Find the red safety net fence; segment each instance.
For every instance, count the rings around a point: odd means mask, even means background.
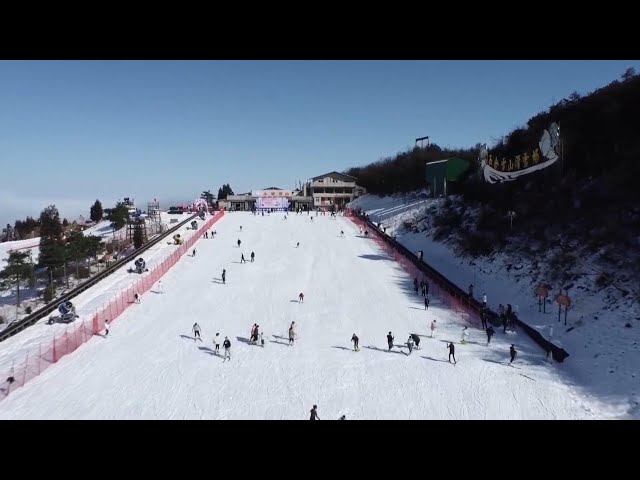
[[[371,228],[369,224],[363,219],[352,211],[348,210],[346,216],[362,230],[368,232],[367,237],[378,245],[380,249],[392,257],[411,278],[417,278],[419,283],[422,279],[428,279],[429,283],[429,299],[437,299],[447,308],[453,311],[459,316],[462,321],[481,323],[476,311],[470,306],[468,297],[461,296],[438,278],[429,275],[422,269],[415,265],[415,261],[408,258],[406,253],[393,246],[394,241],[383,233]]]
[[[27,353],[23,361],[13,362],[13,366],[0,377],[0,401],[12,392],[37,376],[65,356],[73,352],[92,337],[104,331],[106,322],[111,323],[130,306],[135,303],[135,293],[141,295],[151,289],[154,284],[190,249],[218,220],[224,216],[224,211],[219,211],[211,218],[193,235],[162,261],[140,278],[132,285],[116,294],[112,300],[97,311],[92,318],[87,318],[71,327],[62,335],[56,336],[50,341],[41,344]]]

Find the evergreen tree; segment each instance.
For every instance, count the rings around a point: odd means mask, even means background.
[[[65,217],[62,222],[63,227],[68,227],[69,223],[67,219]]]
[[[127,223],[129,219],[129,214],[128,209],[126,205],[118,201],[115,208],[110,211],[107,220],[111,221],[111,226],[116,230],[123,228]]]
[[[141,223],[137,223],[134,228],[134,232],[133,239],[135,249],[139,249],[143,244],[144,243],[144,239],[142,225]]]
[[[90,219],[94,222],[98,222],[102,220],[104,212],[102,206],[101,202],[97,199],[93,205],[90,209]]]
[[[16,305],[20,306],[20,287],[29,284],[34,276],[34,267],[30,259],[30,251],[25,252],[11,252],[8,258],[4,260],[8,264],[0,273],[0,290],[4,291],[9,290],[16,289]]]
[[[39,263],[47,268],[50,273],[50,283],[52,283],[52,276],[53,270],[65,264],[65,258],[63,234],[63,229],[57,208],[53,205],[46,207],[41,213],[40,218],[40,248]]]

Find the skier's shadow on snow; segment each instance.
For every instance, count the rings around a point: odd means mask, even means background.
[[[275,340],[270,340],[270,343],[273,343],[282,345],[289,346],[289,343],[287,342],[283,342]],[[278,338],[283,338],[281,337],[275,337]]]
[[[161,294],[162,292],[155,290],[150,290],[151,293],[157,294]]]
[[[343,349],[341,350],[353,351],[353,348],[350,348],[342,346],[333,346],[330,348]]]
[[[218,354],[212,349],[208,347],[202,346],[200,347],[198,347],[198,349],[212,356],[223,358]]]
[[[424,308],[413,307],[411,306],[407,308],[418,310],[424,311],[428,311],[428,309],[425,310]]]
[[[237,341],[248,344],[251,344],[250,339],[243,337],[238,336],[236,337]]]
[[[215,280],[212,280],[212,283],[220,284],[224,284],[225,283],[217,279],[213,279]]]
[[[181,338],[193,340],[195,341],[195,337],[190,336],[186,335],[180,335]]]
[[[424,356],[420,357],[422,358],[433,361],[447,363],[451,363],[447,360],[441,359],[437,359],[432,357]]]
[[[365,346],[362,348],[379,351],[385,353],[389,353],[404,354],[404,352],[396,350],[390,350],[377,347],[373,346]],[[399,346],[397,345],[393,345],[397,347]]]
[[[300,303],[299,300],[295,299],[294,300],[290,300],[290,303]]]

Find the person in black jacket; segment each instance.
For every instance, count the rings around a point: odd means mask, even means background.
[[[358,352],[359,350],[359,339],[355,333],[354,333],[351,340],[354,344],[354,351]]]
[[[251,255],[251,262],[254,262],[255,254],[252,250]]]
[[[389,351],[391,351],[393,346],[394,336],[393,338],[392,332],[389,332],[387,336],[388,347]]]
[[[428,295],[425,295],[424,300],[425,310],[427,310],[429,306],[429,302],[430,302]]]
[[[447,347],[449,350],[449,362],[451,362],[451,358],[453,357],[454,362],[452,363],[456,364],[457,362],[455,358],[455,348],[453,343],[449,343],[447,346]]]
[[[489,345],[492,337],[495,333],[495,331],[492,326],[490,326],[486,329],[487,339],[487,345]]]
[[[239,238],[237,241],[238,248],[239,248],[241,244],[241,240]]]
[[[310,412],[311,416],[310,415],[310,420],[320,420],[320,419],[317,414],[317,405],[313,405],[313,407]]]
[[[484,310],[483,309],[480,313],[480,317],[482,326],[482,328],[486,330],[488,326],[486,318],[486,314]]]
[[[226,271],[224,268],[221,275],[222,279],[224,285],[225,284],[226,278]]]
[[[510,347],[510,364],[513,363],[517,354],[517,352],[513,344]]]
[[[416,334],[412,334],[409,336],[411,336],[413,340],[415,345],[415,350],[420,349],[419,347],[420,341],[420,337]]]
[[[223,344],[225,350],[223,362],[226,361],[227,357],[230,361],[231,357],[230,351],[231,343],[228,338],[229,337],[225,337]]]

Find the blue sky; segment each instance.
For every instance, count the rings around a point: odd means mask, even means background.
[[[163,206],[195,198],[204,189],[216,190],[225,182],[237,192],[270,186],[293,187],[295,181],[331,171],[369,163],[411,147],[416,137],[428,135],[441,146],[471,146],[478,142],[490,143],[573,91],[585,93],[615,80],[631,65],[640,72],[640,61],[263,61],[254,62],[240,61],[1,61],[0,72],[0,225],[28,215],[37,216],[44,206],[53,203],[70,219],[88,213],[88,206],[98,197],[106,206],[127,195],[142,203],[157,196]]]

